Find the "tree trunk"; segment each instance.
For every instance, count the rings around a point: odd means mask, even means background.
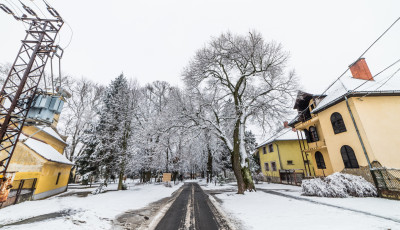
[[[122,190],[123,188],[123,180],[124,174],[122,170],[121,171],[119,174],[118,189],[118,190]]]
[[[208,157],[207,166],[207,183],[210,183],[212,179],[212,165],[213,161],[212,154],[211,150],[207,144]]]
[[[248,159],[241,159],[241,144],[245,144],[240,142],[243,141],[241,137],[241,132],[245,133],[243,132],[245,131],[240,128],[244,129],[243,125],[240,124],[241,120],[238,120],[235,125],[235,129],[233,135],[233,150],[231,160],[232,158],[232,164],[234,173],[237,180],[238,192],[238,194],[243,194],[247,190],[251,191],[255,190],[255,188],[251,175],[250,171],[248,166],[246,166],[242,166],[241,162],[244,161],[248,164]]]

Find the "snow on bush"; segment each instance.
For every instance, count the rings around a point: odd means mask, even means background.
[[[262,172],[259,173],[253,176],[254,179],[256,184],[260,183],[261,181],[261,184],[264,180],[265,182],[265,177]]]
[[[339,197],[343,198],[351,196],[356,197],[368,197],[377,196],[377,192],[376,188],[362,177],[348,174],[339,173],[335,173],[323,179],[318,178],[306,180],[302,180],[302,194],[308,196],[331,197]]]

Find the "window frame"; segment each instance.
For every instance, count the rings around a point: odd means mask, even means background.
[[[276,162],[275,161],[271,161],[271,171],[277,171],[277,169]]]
[[[294,165],[293,160],[287,160],[287,165]]]
[[[61,172],[59,172],[57,176],[56,184],[57,186],[61,175]]]
[[[264,163],[264,168],[266,172],[270,171],[269,168],[269,163],[267,162]]]
[[[269,144],[268,146],[268,150],[270,153],[274,152],[273,144]]]
[[[266,146],[263,146],[262,149],[264,155],[267,154]]]
[[[343,145],[340,149],[340,151],[345,168],[358,168],[360,167],[356,156],[354,151],[351,147],[347,145]]]
[[[323,155],[320,151],[316,151],[318,152],[315,152],[315,159],[317,166],[318,169],[326,169],[326,166]],[[317,157],[318,155],[318,159]]]
[[[310,126],[308,130],[309,132],[311,142],[315,142],[319,141],[319,138],[317,130],[315,126]]]
[[[346,126],[344,122],[343,118],[341,114],[337,112],[335,112],[331,114],[330,119],[333,130],[335,135],[338,134],[342,133],[347,131]]]

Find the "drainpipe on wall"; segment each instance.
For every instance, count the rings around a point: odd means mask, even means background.
[[[381,198],[382,196],[381,191],[379,188],[379,184],[373,170],[372,171],[372,166],[368,155],[364,144],[362,139],[357,125],[350,107],[349,104],[348,100],[347,95],[345,95],[345,99],[347,107],[353,122],[355,128],[360,142],[368,164],[370,171],[372,177],[376,188],[377,188],[378,194]]]
[[[369,157],[367,153],[366,149],[361,136],[357,125],[352,112],[350,107],[349,104],[348,99],[346,94],[345,97],[344,96],[346,102],[347,108],[349,112],[352,119],[353,124],[355,128],[360,142],[365,156],[368,163],[368,165],[371,171],[372,168]]]
[[[279,149],[279,147],[277,143],[274,144],[277,146],[278,156],[280,167],[283,171],[283,169],[281,159]]]

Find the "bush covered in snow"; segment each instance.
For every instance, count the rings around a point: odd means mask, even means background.
[[[265,182],[265,177],[262,172],[259,173],[253,176],[255,183],[257,184],[261,182],[261,184],[264,180]]]
[[[342,197],[342,198],[351,196],[356,197],[368,197],[377,196],[377,192],[376,188],[362,177],[348,174],[339,173],[335,173],[323,179],[318,178],[305,180],[302,181],[302,194],[308,196],[331,197]]]

